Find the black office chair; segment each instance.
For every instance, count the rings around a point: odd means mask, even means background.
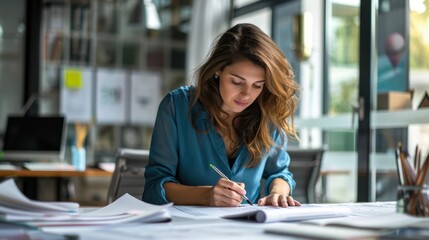
[[[325,150],[323,149],[292,149],[287,150],[291,158],[291,162],[289,166],[289,170],[293,173],[296,184],[293,194],[293,198],[303,203],[317,203],[316,192],[316,183],[318,179],[320,173],[321,163],[322,157]]]
[[[116,154],[116,158],[115,169],[111,181],[109,188],[107,200],[108,204],[109,204],[126,193],[127,193],[141,200],[143,192],[145,182],[144,173],[146,164],[147,166],[149,155],[149,150],[125,149],[118,149]]]

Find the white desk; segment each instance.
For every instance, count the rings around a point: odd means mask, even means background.
[[[149,239],[160,239],[164,240],[181,239],[221,240],[228,239],[240,240],[281,239],[287,239],[283,236],[264,233],[264,228],[270,224],[260,224],[252,222],[241,222],[232,220],[220,219],[212,219],[198,220],[173,216],[172,221],[167,223],[161,223],[134,225],[130,224],[126,226],[107,226],[103,228],[80,228],[75,230],[79,233],[69,233],[69,235],[79,235],[79,240],[94,239],[108,240]]]
[[[79,235],[79,239],[100,239],[104,240],[117,239],[214,239],[235,239],[233,240],[241,239],[245,240],[260,239],[298,239],[293,237],[265,233],[264,230],[268,227],[279,223],[266,224],[244,221],[221,219],[202,219],[184,218],[185,214],[177,210],[172,209],[171,213],[173,217],[171,222],[164,223],[144,224],[132,224],[115,226],[95,227],[85,227],[61,229],[59,228],[45,230],[51,232],[68,233],[71,235]],[[388,202],[386,203],[364,203],[336,204],[334,205],[348,206],[352,211],[352,216],[377,216],[395,212],[395,202]]]

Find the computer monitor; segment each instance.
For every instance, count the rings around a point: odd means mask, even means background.
[[[64,153],[67,127],[66,126],[66,119],[62,116],[8,116],[3,143],[3,161],[17,161],[58,161],[64,159]]]

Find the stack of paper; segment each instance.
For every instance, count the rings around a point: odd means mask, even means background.
[[[12,179],[8,179],[0,184],[0,217],[6,220],[15,221],[24,221],[31,220],[35,218],[39,218],[59,216],[69,216],[78,214],[79,204],[70,202],[48,202],[36,201],[28,199],[18,188],[15,183]]]
[[[46,218],[28,222],[31,225],[41,227],[66,226],[90,226],[129,223],[141,223],[162,222],[171,220],[171,216],[167,208],[173,204],[159,205],[154,205],[146,203],[128,194],[124,194],[124,195],[109,205],[94,211],[64,218],[52,219]]]
[[[77,203],[65,202],[48,202],[34,201],[27,198],[20,192],[13,180],[8,180],[0,184],[0,218],[9,221],[26,224],[37,227],[58,226],[92,226],[136,222],[142,223],[153,222],[161,222],[170,220],[171,216],[167,208],[173,204],[159,205],[152,205],[135,198],[127,193],[109,205],[91,212],[83,213],[79,213],[79,206]]]

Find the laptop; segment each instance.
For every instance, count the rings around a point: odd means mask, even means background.
[[[64,153],[66,137],[67,125],[65,117],[61,116],[8,116],[3,143],[3,161],[61,161],[64,157]]]

